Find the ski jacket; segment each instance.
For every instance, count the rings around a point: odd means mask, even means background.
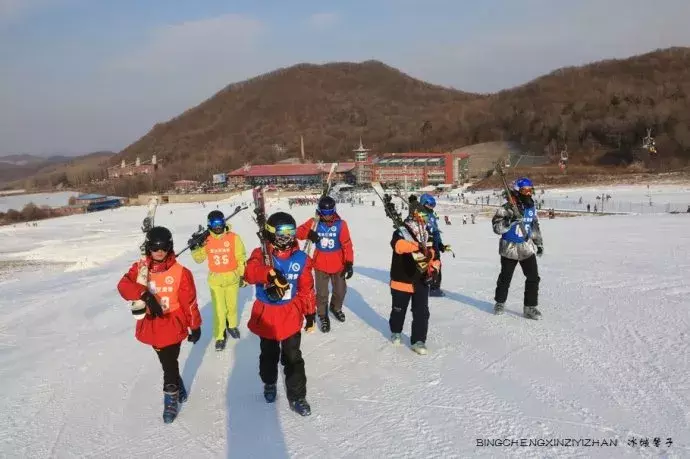
[[[255,248],[247,262],[245,273],[245,281],[256,286],[256,296],[248,324],[248,328],[257,335],[263,338],[281,341],[297,333],[301,330],[305,315],[315,314],[315,301],[314,282],[312,272],[312,261],[296,244],[290,252],[273,252],[269,245],[273,259],[274,269],[264,264],[263,255],[260,248]],[[268,276],[271,269],[279,270],[284,274],[290,285],[282,301],[271,302],[267,297],[264,288],[268,280]]]
[[[244,274],[246,261],[246,254],[245,247],[240,236],[230,230],[229,225],[222,234],[218,235],[211,232],[202,246],[195,249],[191,252],[193,260],[197,263],[201,263],[208,259],[209,272],[208,277],[208,283],[210,287],[225,287],[239,284]]]
[[[390,289],[411,293],[414,293],[414,284],[423,279],[424,276],[418,270],[414,259],[411,253],[419,252],[419,243],[405,240],[397,230],[393,234],[390,244],[393,250],[390,268]],[[432,252],[432,259],[434,250],[431,246],[434,242],[430,236],[427,245],[428,249]],[[440,261],[434,260],[429,263],[436,269],[440,269]]]
[[[159,302],[166,310],[163,317],[155,318],[147,313],[143,319],[137,321],[135,336],[141,342],[152,346],[158,349],[182,342],[188,335],[188,329],[198,329],[201,325],[202,321],[198,308],[194,280],[191,272],[177,262],[175,255],[171,253],[163,263],[155,263],[147,256],[146,261],[149,268],[149,281],[148,290],[154,293]],[[119,282],[117,287],[120,294],[125,300],[132,301],[140,299],[147,287],[136,282],[139,269],[139,262],[135,262]],[[152,281],[152,278],[162,278],[163,282]],[[166,309],[166,302],[171,306]]]
[[[332,274],[343,272],[346,262],[353,263],[354,259],[353,246],[350,235],[349,228],[346,222],[336,213],[333,221],[328,224],[321,220],[318,223],[316,231],[321,238],[320,242],[314,246],[313,267],[317,270],[325,273]],[[309,219],[297,228],[296,237],[300,240],[306,240],[313,223],[313,219]]]
[[[532,207],[521,210],[522,214],[523,222],[527,235],[522,234],[519,223],[511,220],[514,216],[510,205],[507,203],[498,209],[492,220],[493,231],[501,237],[499,241],[499,254],[503,257],[520,261],[528,258],[536,254],[537,247],[543,246],[543,242],[538,219],[538,214],[536,208]]]

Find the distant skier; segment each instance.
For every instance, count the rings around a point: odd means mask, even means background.
[[[430,281],[439,268],[439,260],[434,260],[433,247],[433,242],[426,226],[429,216],[421,207],[415,212],[406,218],[405,225],[421,244],[426,244],[429,253],[424,262],[429,269],[426,275],[421,274],[417,267],[412,254],[423,250],[419,243],[405,240],[397,229],[393,234],[391,244],[393,250],[390,269],[390,283],[392,302],[392,307],[389,322],[391,333],[391,343],[400,344],[402,331],[408,306],[411,299],[412,323],[411,342],[413,351],[421,355],[427,354],[426,342],[427,338],[429,314],[428,301]]]
[[[451,225],[451,222],[448,216],[449,215],[446,215],[444,216],[445,222],[446,225]]]
[[[291,409],[303,416],[308,416],[312,411],[306,399],[306,382],[305,365],[300,347],[301,341],[301,329],[305,318],[313,324],[315,313],[315,296],[313,287],[312,264],[306,253],[300,250],[296,240],[296,223],[292,216],[283,212],[276,212],[268,218],[263,233],[269,243],[268,248],[274,267],[267,266],[264,262],[261,248],[254,249],[246,265],[245,280],[250,284],[256,285],[256,295],[248,325],[249,329],[260,337],[259,373],[264,386],[264,397],[268,403],[274,402],[277,394],[278,362],[282,362],[284,369],[286,393]],[[279,292],[281,299],[277,299],[269,292]]]
[[[315,231],[311,229],[313,222],[312,217],[297,229],[297,239],[302,240],[310,239],[314,244],[313,264],[315,273],[315,280],[317,311],[320,323],[320,330],[325,333],[330,331],[329,309],[340,323],[345,321],[345,315],[342,309],[347,288],[346,280],[352,278],[354,256],[352,243],[347,223],[337,213],[335,200],[328,195],[319,200],[317,210],[319,217],[319,222]],[[329,303],[329,282],[332,286],[332,292]]]
[[[524,299],[524,316],[531,319],[538,319],[542,316],[538,308],[538,291],[540,278],[538,274],[537,257],[543,254],[543,244],[538,219],[538,215],[532,197],[534,190],[532,183],[528,178],[520,178],[513,183],[511,192],[508,198],[516,205],[521,214],[515,215],[509,202],[498,209],[492,220],[493,229],[496,234],[501,235],[499,246],[499,253],[501,257],[501,271],[498,278],[495,294],[495,314],[502,314],[515,267],[519,262],[526,277]],[[523,226],[526,234],[523,234]]]
[[[462,220],[463,225],[467,224],[467,215],[463,215]]]
[[[441,289],[442,273],[442,264],[440,254],[451,248],[443,243],[438,223],[438,218],[434,211],[436,204],[435,198],[431,195],[425,193],[419,197],[419,202],[422,206],[423,218],[427,218],[429,232],[432,242],[432,246],[434,250],[433,255],[433,259],[438,261],[437,272],[431,281],[429,286],[430,290],[429,295],[436,297],[446,296]]]
[[[212,210],[207,217],[207,226],[208,232],[196,233],[192,237],[189,242],[192,258],[197,264],[207,260],[209,271],[207,280],[211,293],[211,298],[214,311],[213,330],[216,351],[221,351],[225,349],[228,334],[235,339],[239,339],[238,318],[237,306],[239,291],[244,273],[246,257],[245,248],[240,236],[230,230],[230,225],[226,223],[224,214],[218,210]],[[206,238],[201,240],[197,238],[207,234]]]
[[[472,214],[471,215],[471,223],[474,224],[475,224],[476,216],[474,213]]]
[[[135,262],[127,273],[120,280],[117,287],[120,294],[125,300],[133,301],[142,300],[146,305],[146,313],[136,324],[136,338],[141,342],[154,348],[162,366],[164,375],[163,379],[164,403],[163,419],[165,423],[172,423],[177,416],[179,405],[187,400],[187,392],[179,372],[178,360],[181,344],[186,339],[195,344],[200,338],[202,321],[198,308],[194,280],[191,272],[177,262],[173,249],[172,233],[165,227],[153,227],[147,233],[144,245],[146,254],[145,261]],[[148,287],[137,283],[140,263],[145,263],[149,270]],[[188,336],[188,327],[191,332]]]

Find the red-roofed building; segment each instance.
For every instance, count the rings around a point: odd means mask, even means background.
[[[462,183],[468,171],[469,161],[469,155],[465,153],[431,152],[408,152],[404,153],[387,153],[372,163],[372,180],[387,184],[407,184],[414,187],[447,184],[451,185]]]
[[[308,163],[306,164],[282,164],[260,165],[246,165],[229,173],[228,178],[229,183],[236,186],[244,186],[267,185],[271,184],[280,185],[292,184],[309,186],[322,184],[330,170],[332,163]],[[355,183],[354,171],[355,167],[355,162],[345,162],[338,165],[334,173],[333,182]]]

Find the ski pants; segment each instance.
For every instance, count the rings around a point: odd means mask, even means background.
[[[181,379],[179,372],[179,365],[178,361],[181,345],[181,343],[177,343],[160,349],[154,348],[162,366],[164,377],[164,388],[171,384],[177,387]]]
[[[261,351],[259,359],[260,375],[261,379],[264,384],[276,384],[278,376],[278,365],[279,361],[283,365],[287,397],[289,401],[295,401],[306,397],[306,382],[305,365],[300,348],[301,340],[301,332],[298,332],[284,340],[280,341],[268,339],[262,337],[260,341],[260,349]]]
[[[317,312],[320,317],[327,316],[327,306],[329,302],[329,283],[332,284],[333,289],[330,301],[330,309],[339,312],[342,308],[347,288],[346,282],[339,272],[334,274],[326,273],[318,270],[314,270],[315,274],[315,284],[317,308]]]
[[[392,308],[389,320],[390,329],[392,333],[402,333],[408,306],[411,300],[412,323],[411,330],[411,343],[422,342],[426,342],[430,314],[428,305],[429,287],[421,281],[414,282],[414,292],[410,293],[397,290],[391,288],[392,304]]]
[[[524,306],[538,306],[538,293],[540,278],[538,274],[538,268],[536,254],[523,260],[519,261],[501,256],[501,270],[498,279],[494,298],[497,303],[504,303],[507,299],[509,289],[516,265],[520,263],[523,272],[526,278],[524,296]]]
[[[218,286],[210,285],[212,303],[214,311],[213,330],[213,335],[215,340],[220,340],[224,339],[226,328],[236,328],[238,325],[238,313],[237,306],[239,291],[239,283],[222,286]]]

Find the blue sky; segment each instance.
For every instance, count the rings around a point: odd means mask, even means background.
[[[417,78],[471,92],[490,92],[518,85],[557,68],[606,58],[627,56],[669,46],[690,46],[690,0],[481,0],[360,0],[336,1],[294,0],[0,0],[0,153],[81,153],[103,149],[120,150],[147,132],[156,122],[163,122],[206,99],[226,85],[271,70],[301,62],[358,61],[376,58]]]

